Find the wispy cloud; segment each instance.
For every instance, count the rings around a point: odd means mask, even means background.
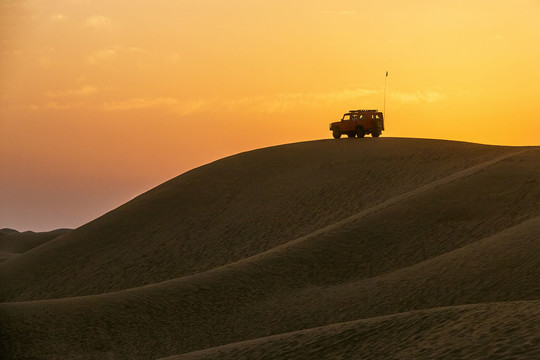
[[[51,100],[34,108],[58,111],[79,108],[88,108],[109,112],[115,112],[149,110],[166,111],[183,116],[194,113],[231,112],[270,113],[280,113],[308,108],[315,109],[341,102],[350,103],[355,103],[361,98],[380,93],[376,90],[359,88],[328,92],[293,92],[225,99],[209,99],[205,98],[193,99],[184,99],[166,96],[158,97],[137,97],[125,99],[111,100],[97,105],[88,102],[82,98],[98,93],[98,89],[91,85],[84,85],[78,88],[55,91],[49,91],[43,94]],[[74,102],[75,98],[79,100]]]
[[[203,99],[195,100],[181,100],[176,98],[166,97],[160,97],[154,98],[147,97],[143,98],[134,98],[122,100],[116,100],[107,102],[102,105],[102,110],[112,112],[145,110],[149,109],[171,111],[181,116],[200,111],[208,111],[208,109],[212,109],[212,105]]]
[[[321,11],[320,13],[324,14],[341,15],[356,15],[356,11],[344,10],[331,10],[327,11]]]
[[[111,101],[103,104],[103,109],[107,111],[124,111],[146,109],[162,109],[172,111],[184,115],[195,112],[232,111],[247,111],[255,113],[273,113],[286,112],[301,107],[316,108],[338,102],[353,102],[360,98],[372,95],[379,92],[374,90],[358,88],[356,89],[348,89],[332,92],[308,93],[297,92],[291,93],[281,93],[270,95],[262,95],[228,99],[206,99],[184,100],[169,97],[147,98],[135,98],[124,100]]]
[[[94,65],[98,63],[110,60],[115,58],[121,54],[125,54],[144,53],[146,50],[133,46],[129,47],[125,47],[117,45],[98,50],[87,56],[86,60],[88,64]]]
[[[402,103],[431,103],[444,100],[447,98],[445,94],[435,91],[418,91],[414,92],[392,92],[389,94],[390,98]]]
[[[87,18],[85,24],[86,26],[97,30],[110,28],[110,27],[112,23],[110,19],[102,15],[96,15],[98,16],[94,16]]]
[[[45,109],[52,110],[66,110],[80,107],[81,105],[80,103],[72,104],[74,103],[66,104],[61,104],[57,102],[50,102],[45,105]]]
[[[67,17],[65,15],[61,14],[53,14],[55,15],[51,15],[50,20],[54,22],[61,22],[67,20]]]
[[[102,49],[98,50],[87,57],[87,63],[92,64],[96,64],[116,57],[117,56],[117,52],[115,49],[111,48],[104,48],[106,49]]]
[[[80,96],[87,96],[95,94],[98,91],[96,87],[89,85],[84,85],[79,88],[75,89],[71,89],[60,91],[49,91],[44,94],[45,96],[53,98],[65,97]]]
[[[270,95],[241,98],[228,101],[224,106],[232,110],[241,109],[253,109],[253,111],[272,113],[275,112],[285,112],[298,107],[305,107],[316,108],[338,102],[347,102],[354,101],[360,98],[375,94],[379,91],[369,89],[358,88],[329,92],[320,92],[316,93],[308,92],[281,93]]]
[[[23,54],[24,53],[23,51],[19,49],[14,49],[16,50],[10,50],[4,51],[1,53],[2,55],[11,56],[19,56]]]
[[[174,98],[166,97],[161,97],[159,98],[133,98],[125,100],[121,100],[106,102],[103,106],[105,110],[112,111],[135,110],[143,109],[160,108],[169,108],[177,106],[179,104],[179,100]]]

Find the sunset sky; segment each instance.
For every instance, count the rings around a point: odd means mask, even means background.
[[[540,145],[540,0],[439,1],[429,0],[346,1],[218,0],[48,0],[3,0],[0,9],[0,227],[39,231],[82,225],[164,181],[200,165],[241,151],[291,142],[330,138],[328,123],[338,120],[347,109],[383,108],[385,73],[387,69],[386,130],[382,136],[436,138],[505,145]]]

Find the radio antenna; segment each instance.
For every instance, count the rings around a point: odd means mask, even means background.
[[[389,74],[387,70],[386,73],[385,80],[384,95],[383,115],[384,114],[383,116],[386,117],[385,107],[386,101],[386,96],[387,80],[388,74]]]

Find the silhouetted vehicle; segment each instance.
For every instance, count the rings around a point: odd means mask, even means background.
[[[330,131],[332,131],[334,139],[339,139],[343,133],[349,137],[353,139],[356,135],[359,138],[363,138],[366,134],[370,134],[374,137],[379,137],[384,129],[384,124],[383,113],[376,110],[352,110],[345,114],[344,115],[340,122],[334,122],[330,124]]]

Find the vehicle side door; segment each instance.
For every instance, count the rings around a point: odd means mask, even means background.
[[[356,114],[356,118],[354,124],[354,126],[352,130],[355,130],[358,126],[362,126],[365,130],[366,126],[366,118],[365,114]]]
[[[354,120],[354,114],[345,114],[342,119],[341,124],[341,131],[344,132],[352,131],[354,128],[354,124],[353,126]]]

